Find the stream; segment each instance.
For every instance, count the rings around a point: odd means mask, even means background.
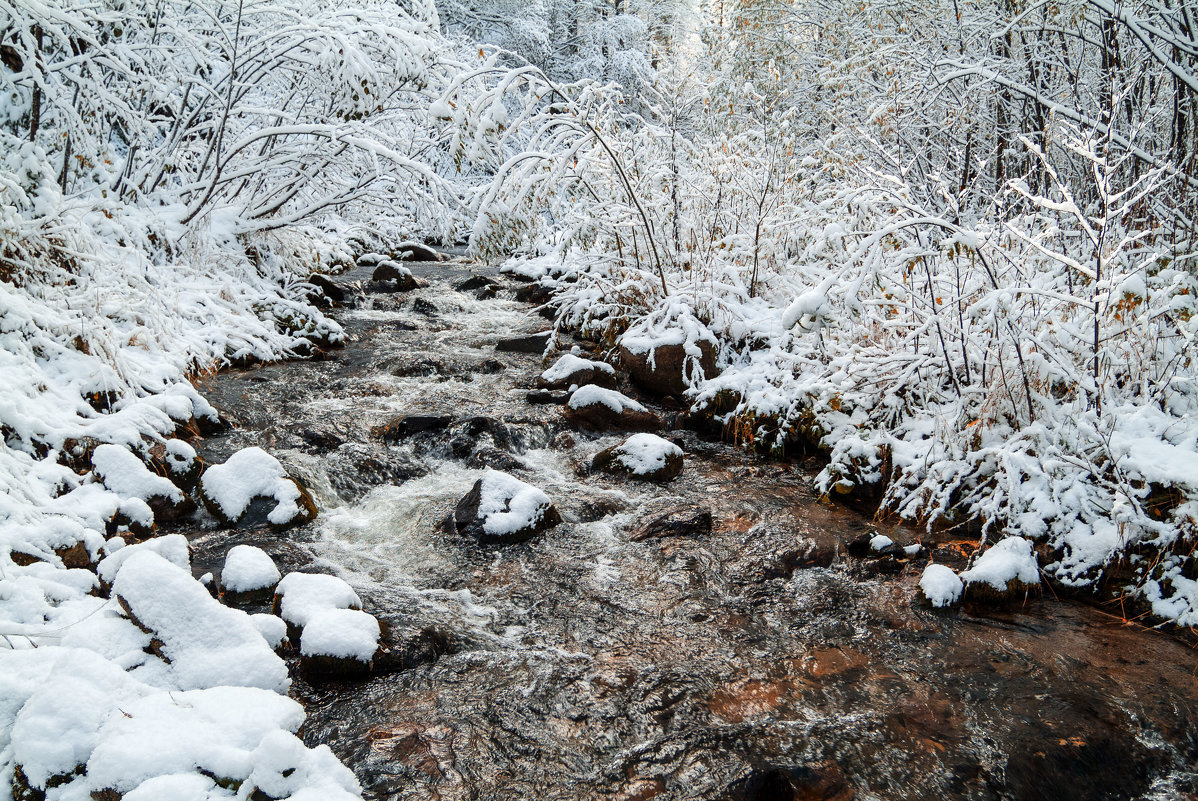
[[[558,406],[525,400],[544,364],[538,355],[495,352],[496,340],[549,327],[528,305],[512,299],[513,278],[491,299],[453,290],[474,268],[461,261],[412,266],[428,286],[408,293],[370,292],[364,267],[334,278],[355,300],[334,311],[350,342],[327,358],[224,371],[199,386],[232,426],[199,443],[205,461],[221,461],[240,447],[261,445],[307,483],[321,511],[315,523],[279,534],[264,528],[190,531],[197,574],[218,570],[229,547],[245,542],[267,549],[282,569],[337,573],[356,587],[368,610],[412,645],[409,667],[360,681],[311,684],[298,675],[292,691],[309,709],[304,741],[328,744],[361,780],[366,799],[828,799],[1198,799],[1198,653],[1180,638],[1123,621],[1115,611],[1043,594],[1012,607],[934,611],[920,602],[917,582],[927,556],[887,560],[850,557],[847,546],[879,531],[903,545],[921,542],[940,562],[965,553],[959,544],[912,529],[877,524],[868,516],[818,499],[809,464],[770,461],[686,430],[660,432],[682,445],[688,457],[681,477],[659,486],[587,471],[589,457],[623,438],[572,431]],[[524,544],[488,548],[439,526],[488,465],[507,471],[549,493],[565,522]],[[647,537],[645,525],[663,515],[692,516],[710,511],[712,531]],[[377,428],[403,415],[449,416],[449,426],[390,441]]]

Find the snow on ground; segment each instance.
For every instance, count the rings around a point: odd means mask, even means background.
[[[616,459],[620,464],[634,475],[644,475],[656,472],[664,467],[668,458],[672,456],[679,457],[683,456],[682,449],[670,441],[650,433],[639,433],[631,436],[616,448]]]
[[[69,777],[50,797],[85,799],[104,790],[122,791],[127,799],[233,798],[270,785],[272,797],[357,798],[358,785],[327,749],[307,749],[293,736],[304,718],[300,706],[283,695],[288,683],[285,665],[272,651],[283,637],[278,618],[249,616],[221,605],[192,577],[186,539],[177,534],[130,545],[108,534],[115,514],[148,527],[154,521],[146,500],[182,501],[196,469],[195,449],[175,436],[217,422],[216,412],[194,388],[187,375],[238,359],[276,359],[304,350],[312,339],[336,342],[341,330],[303,300],[304,288],[282,264],[293,253],[333,253],[316,235],[297,229],[259,241],[260,252],[275,251],[256,267],[246,259],[243,242],[217,246],[202,237],[174,248],[178,258],[156,256],[145,235],[175,238],[170,209],[133,219],[63,203],[56,225],[71,263],[32,260],[19,284],[0,279],[0,567],[0,787],[10,788],[17,773],[36,791]],[[16,238],[31,253],[49,253],[53,248],[26,231]],[[148,467],[152,449],[159,453],[165,476]]]
[[[543,491],[503,472],[489,469],[484,474],[481,480],[480,498],[477,515],[483,519],[483,529],[489,536],[502,537],[526,530],[536,525],[552,504],[550,498]]]

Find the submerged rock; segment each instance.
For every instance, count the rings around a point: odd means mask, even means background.
[[[453,417],[438,415],[406,415],[393,419],[371,432],[388,442],[394,442],[418,433],[443,430],[449,427],[453,420]]]
[[[524,541],[559,524],[562,518],[547,495],[540,490],[507,474],[489,469],[474,485],[470,492],[459,501],[449,521],[455,531],[474,537],[483,544],[509,544]]]
[[[630,538],[635,542],[658,538],[707,536],[712,533],[713,517],[710,511],[696,507],[683,507],[672,511],[653,520]]]
[[[670,481],[679,475],[683,466],[683,450],[673,443],[653,434],[641,433],[630,437],[622,443],[599,452],[592,460],[593,469],[649,481],[660,482]]]
[[[604,430],[645,430],[661,428],[661,420],[640,403],[616,391],[590,385],[578,388],[570,397],[565,414],[570,423],[581,428]]]
[[[555,391],[544,389],[536,389],[528,392],[525,397],[529,403],[538,404],[564,405],[569,401],[570,393],[565,391]]]

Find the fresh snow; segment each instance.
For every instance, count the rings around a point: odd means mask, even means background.
[[[596,361],[584,359],[574,354],[564,354],[552,365],[542,373],[541,377],[549,382],[562,381],[584,370],[596,370],[615,376],[615,370],[613,366],[605,362]]]
[[[579,409],[598,404],[605,405],[617,414],[621,413],[626,409],[637,412],[644,412],[648,411],[643,405],[617,391],[589,384],[578,388],[570,396],[568,404],[571,409]]]
[[[350,609],[328,609],[313,616],[303,628],[300,644],[300,654],[307,656],[326,656],[342,658],[352,658],[362,662],[369,662],[377,651],[380,629],[378,621],[368,613]]]
[[[942,607],[951,605],[957,602],[960,598],[964,588],[964,584],[960,577],[950,568],[944,565],[936,564],[929,564],[922,573],[919,585],[925,596],[934,607]]]
[[[280,617],[288,623],[302,628],[319,613],[334,609],[361,609],[361,600],[351,586],[343,580],[332,575],[300,573],[288,573],[279,583],[274,592],[279,601]]]
[[[551,505],[551,500],[543,491],[508,474],[494,470],[487,470],[482,478],[478,514],[483,520],[483,530],[489,535],[499,537],[511,535],[535,525]]]
[[[880,534],[877,534],[870,538],[869,545],[871,551],[881,551],[893,545],[894,541],[888,536]]]
[[[221,605],[186,571],[151,551],[138,551],[122,563],[113,583],[113,594],[119,598],[137,625],[147,630],[162,643],[161,652],[171,669],[177,686],[183,689],[202,689],[224,685],[261,688],[284,693],[290,684],[285,665],[263,638],[246,613]]]
[[[1039,584],[1040,574],[1031,543],[1027,540],[1019,537],[1007,537],[994,544],[981,555],[970,569],[962,572],[959,577],[967,584],[984,583],[1001,592],[1006,590],[1011,580],[1018,580],[1028,585]]]
[[[270,556],[260,548],[247,545],[236,545],[228,551],[220,577],[220,585],[223,590],[238,593],[242,593],[265,589],[274,586],[279,582],[281,575]]]
[[[238,521],[245,513],[255,498],[272,498],[276,503],[267,520],[276,525],[282,525],[295,518],[302,511],[297,503],[301,496],[299,489],[278,460],[260,448],[249,447],[232,454],[225,463],[209,467],[201,476],[201,489],[205,496],[219,507],[227,519]]]
[[[102,480],[105,486],[123,498],[145,501],[155,497],[162,497],[176,503],[183,501],[184,495],[170,480],[152,473],[138,457],[119,445],[101,444],[94,449],[92,463],[95,474]]]
[[[644,475],[652,473],[664,467],[668,457],[684,455],[682,449],[666,439],[650,433],[639,433],[631,436],[616,448],[616,461],[634,475]]]

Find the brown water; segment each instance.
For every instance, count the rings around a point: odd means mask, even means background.
[[[196,534],[197,565],[210,570],[239,541],[262,545],[285,567],[335,571],[356,586],[372,613],[429,645],[407,670],[354,683],[295,684],[310,713],[305,740],[326,743],[358,774],[370,799],[1198,799],[1198,654],[1178,637],[1128,624],[1103,610],[1046,595],[1011,608],[938,613],[919,604],[916,584],[925,559],[865,563],[846,554],[846,544],[875,529],[868,517],[818,501],[802,466],[768,462],[685,431],[671,432],[689,454],[682,478],[662,487],[587,474],[588,457],[619,439],[570,432],[557,407],[529,405],[523,395],[543,366],[538,357],[494,352],[495,339],[545,328],[545,321],[505,294],[485,301],[450,288],[469,274],[466,265],[427,265],[428,288],[406,295],[360,294],[358,306],[335,312],[353,341],[330,361],[290,363],[224,373],[201,387],[236,427],[203,443],[202,455],[213,460],[252,443],[268,448],[309,483],[323,512],[314,524],[279,536],[263,530]],[[527,544],[491,549],[440,531],[437,525],[478,477],[481,463],[515,458],[512,473],[549,493],[566,522]],[[712,511],[711,534],[638,541],[635,536],[654,516],[695,507]],[[388,445],[369,430],[402,414],[443,414],[459,421],[449,428]],[[920,539],[920,531],[882,528],[903,545]],[[369,276],[358,270],[337,280],[353,289]]]

